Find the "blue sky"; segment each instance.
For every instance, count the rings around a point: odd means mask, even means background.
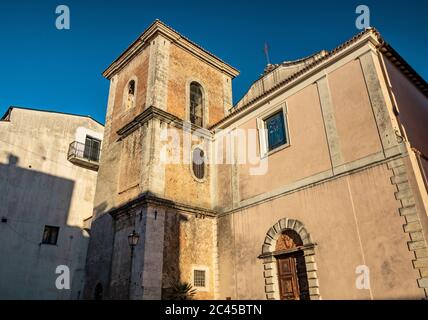
[[[397,1],[275,1],[271,0],[257,1],[181,1],[92,0],[80,1],[2,1],[0,3],[0,57],[1,61],[0,94],[0,113],[3,114],[10,105],[38,108],[93,116],[97,120],[104,122],[109,83],[100,73],[154,20],[158,18],[192,40],[240,70],[242,74],[233,81],[233,93],[235,103],[262,72],[266,64],[263,48],[266,41],[269,45],[271,62],[275,63],[304,57],[324,49],[330,50],[359,32],[355,26],[355,8],[360,4],[368,5],[371,11],[371,25],[376,27],[387,41],[415,68],[424,79],[428,79],[428,68],[425,57],[428,53],[427,23],[428,1],[409,0],[401,3]],[[62,4],[69,5],[71,16],[71,30],[57,30],[55,26],[55,7]]]

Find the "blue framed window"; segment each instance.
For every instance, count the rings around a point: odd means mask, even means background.
[[[268,151],[271,151],[283,145],[288,143],[288,138],[286,134],[286,131],[284,117],[282,110],[281,110],[264,120],[265,122],[265,127],[267,131],[268,145]]]

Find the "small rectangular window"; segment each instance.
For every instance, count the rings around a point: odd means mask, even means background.
[[[284,119],[282,108],[280,111],[271,116],[264,120],[265,122],[265,127],[267,131],[267,139],[268,151],[271,151],[283,145],[288,143],[286,133]]]
[[[58,235],[59,231],[59,227],[53,226],[48,226],[46,225],[44,229],[42,241],[42,244],[46,244],[55,245],[57,244]]]
[[[195,287],[201,287],[205,288],[206,286],[206,272],[205,270],[201,270],[195,269],[194,272],[194,280],[193,282]]]

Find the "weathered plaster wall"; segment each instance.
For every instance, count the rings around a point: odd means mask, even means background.
[[[197,146],[204,150],[205,156],[209,156],[209,151],[210,143],[202,138],[192,141],[184,142],[186,133],[184,136],[179,129],[180,137],[178,148],[175,152],[179,152],[181,161],[180,159],[178,163],[165,164],[165,197],[170,200],[189,205],[206,208],[210,209],[212,205],[211,200],[211,178],[210,165],[206,160],[205,175],[203,179],[199,180],[194,177],[192,170],[192,155],[193,148]]]
[[[212,192],[211,167],[206,165],[204,181],[198,181],[192,176],[190,150],[183,147],[183,137],[182,130],[157,116],[146,120],[134,130],[119,137],[117,131],[145,110],[152,106],[170,113],[184,120],[188,103],[188,86],[191,79],[200,82],[204,88],[206,106],[209,110],[208,125],[220,120],[231,103],[231,80],[220,72],[167,40],[158,34],[143,51],[111,79],[109,99],[106,120],[106,141],[103,148],[95,201],[94,215],[99,218],[93,222],[94,240],[90,245],[91,257],[88,256],[88,274],[92,275],[87,281],[86,296],[91,299],[97,282],[103,283],[107,297],[122,299],[130,297],[138,299],[161,298],[162,254],[170,254],[171,243],[163,245],[163,233],[175,235],[174,228],[169,221],[178,214],[159,206],[156,210],[145,207],[133,208],[142,213],[142,220],[131,218],[129,223],[121,217],[116,222],[102,215],[133,200],[146,191],[176,203],[212,209]],[[210,270],[209,280],[211,291],[197,294],[199,298],[213,297],[214,292],[213,241],[213,219],[201,220],[188,213],[188,221],[180,226],[180,267],[183,271],[182,280],[190,281],[191,272],[187,263],[208,265]],[[164,163],[161,158],[163,133],[169,129],[176,130],[180,138],[178,145],[181,156],[178,163]],[[127,283],[130,278],[124,278],[130,269],[129,252],[127,236],[135,227],[142,237],[135,255],[131,290]],[[125,110],[123,104],[123,90],[131,77],[136,77],[136,105],[133,109]],[[95,270],[109,266],[109,272],[104,272],[98,276]],[[209,155],[210,145],[204,145],[205,155]],[[167,256],[164,265],[169,267],[172,263]],[[201,138],[189,143],[193,145],[202,143]],[[183,163],[183,153],[188,160]],[[103,246],[110,249],[96,250]],[[105,278],[110,278],[110,283],[106,282]],[[104,229],[113,231],[104,233]]]
[[[151,146],[150,138],[151,128],[146,125],[133,132],[122,140],[116,132],[128,123],[144,110],[146,106],[147,84],[149,61],[149,47],[146,47],[120,72],[111,78],[106,118],[106,122],[104,140],[100,162],[94,205],[94,214],[95,218],[112,208],[119,206],[137,195],[144,189],[148,189],[147,180],[143,180],[143,167],[147,168],[148,158],[143,156]],[[125,97],[124,92],[130,79],[136,80],[135,106],[129,109],[125,108],[124,101]]]
[[[428,140],[426,136],[428,120],[428,98],[420,92],[420,90],[413,85],[389,60],[385,59],[385,63],[390,81],[391,81],[392,90],[399,112],[399,119],[405,129],[408,138],[412,147],[414,147],[425,155],[428,155]],[[426,175],[428,175],[428,161],[422,159],[421,158]]]
[[[102,214],[110,208],[114,207],[116,203],[116,196],[119,170],[120,152],[120,144],[116,143],[115,132],[113,126],[112,128],[114,104],[118,80],[118,76],[116,74],[110,81],[110,86],[108,99],[104,135],[98,173],[96,189],[94,201],[94,221]]]
[[[231,180],[232,172],[232,166],[228,164],[217,164],[214,169],[217,176],[214,186],[214,190],[216,198],[214,205],[214,209],[221,211],[232,208],[233,199],[232,192]]]
[[[283,189],[287,185],[302,185],[311,180],[316,180],[382,159],[385,149],[397,144],[396,138],[390,134],[393,126],[385,102],[388,97],[378,81],[371,80],[377,73],[377,65],[366,57],[368,53],[359,59],[353,59],[321,75],[313,77],[314,81],[298,90],[290,89],[293,93],[285,92],[272,98],[256,110],[232,126],[246,133],[246,140],[237,144],[247,144],[245,163],[230,167],[228,178],[222,174],[222,179],[228,179],[230,193],[234,196],[233,201],[249,203],[256,199]],[[253,157],[260,157],[260,139],[257,134],[255,141],[249,141],[250,134],[257,131],[257,119],[262,119],[282,106],[286,109],[290,145],[266,156],[266,171],[261,174],[252,173],[257,166]],[[226,199],[225,189],[218,189],[218,200]],[[380,136],[388,140],[388,145],[382,146]],[[255,144],[255,156],[249,149]],[[375,112],[380,119],[375,119]],[[386,155],[392,154],[389,149]],[[398,153],[395,148],[392,152]]]
[[[163,279],[162,279],[164,295],[167,295],[170,284],[178,281],[193,283],[192,267],[207,267],[208,271],[206,275],[206,280],[208,284],[206,291],[198,291],[194,298],[197,299],[214,299],[214,279],[215,273],[214,260],[214,226],[215,220],[209,217],[203,218],[188,214],[171,210],[168,210],[165,223],[165,232],[163,266]]]
[[[86,262],[85,267],[86,271],[84,291],[83,295],[84,299],[94,299],[95,293],[95,288],[97,284],[101,284],[103,291],[103,296],[108,297],[111,295],[110,290],[111,260],[115,235],[114,234],[114,221],[110,215],[102,215],[92,222],[91,227],[91,240],[88,247]]]
[[[287,99],[271,104],[272,106],[286,104],[287,108],[287,115],[289,131],[290,146],[271,155],[267,158],[268,164],[266,173],[261,175],[252,175],[249,169],[255,166],[250,163],[239,165],[239,183],[240,199],[244,200],[256,196],[269,190],[273,190],[291,182],[328,170],[331,166],[325,132],[319,100],[317,88],[315,84],[305,88]],[[255,117],[251,120],[238,128],[247,131],[249,130],[256,130],[257,126]],[[257,143],[256,155],[260,156],[259,136],[256,136],[256,141],[248,141],[248,143]]]
[[[355,60],[336,70],[329,74],[328,79],[334,110],[334,115],[342,150],[342,155],[345,163],[357,160],[374,153],[379,152],[382,148],[367,90],[364,78],[359,61]]]
[[[0,121],[0,203],[0,216],[7,218],[7,223],[0,223],[0,240],[4,244],[0,249],[0,297],[4,299],[77,299],[82,297],[86,251],[88,243],[88,234],[84,229],[83,219],[91,218],[97,173],[75,165],[67,160],[67,154],[70,142],[75,141],[77,133],[82,127],[102,135],[103,127],[94,121],[84,117],[14,108],[11,113],[10,121]],[[56,290],[55,283],[57,276],[54,271],[58,265],[67,265],[71,272],[71,290]],[[41,244],[45,225],[60,226],[57,246]]]
[[[112,111],[112,128],[109,139],[109,143],[118,138],[116,131],[125,125],[146,108],[146,100],[148,80],[150,46],[146,47],[118,73],[114,80],[118,82],[115,87],[114,104]],[[135,94],[135,108],[126,108],[126,93],[128,82],[133,79],[136,83]]]
[[[265,299],[263,268],[262,260],[257,260],[267,231],[279,220],[283,218],[300,220],[311,235],[312,240],[316,243],[315,255],[321,298],[326,299],[360,299],[423,298],[423,291],[416,285],[418,276],[412,265],[412,257],[407,247],[408,236],[403,232],[402,226],[405,221],[398,213],[399,203],[394,196],[395,186],[390,182],[391,173],[384,164],[358,173],[305,189],[265,203],[229,214],[219,219],[219,254],[220,298],[231,297],[235,299]],[[367,265],[370,269],[371,290],[358,290],[355,285],[356,277],[355,270],[358,265]],[[368,190],[375,190],[378,192],[365,192]]]
[[[313,294],[320,294],[323,299],[423,298],[426,290],[426,246],[420,225],[425,226],[426,204],[420,200],[420,186],[415,181],[416,177],[404,179],[402,174],[413,176],[414,170],[411,165],[405,169],[407,146],[395,137],[397,123],[393,117],[391,101],[378,59],[373,52],[361,50],[360,57],[346,58],[309,79],[303,84],[268,99],[253,112],[236,121],[232,126],[247,130],[256,128],[256,118],[264,116],[281,104],[286,104],[291,145],[268,156],[268,179],[250,174],[251,164],[221,168],[222,172],[229,175],[228,182],[217,182],[226,188],[219,190],[216,199],[231,199],[235,209],[218,219],[220,298],[254,299],[275,296],[275,285],[266,274],[276,272],[262,264],[253,264],[260,253],[267,231],[283,218],[295,219],[302,222],[317,244],[311,265],[317,273],[315,278],[311,270],[309,282],[316,285]],[[364,264],[370,267],[372,290],[357,290],[355,268]],[[295,157],[292,151],[302,145],[306,146]],[[404,159],[388,161],[388,157],[401,155]],[[260,282],[247,282],[248,277]]]
[[[121,141],[120,162],[119,177],[117,193],[118,193],[118,204],[125,203],[129,200],[131,200],[137,196],[141,191],[143,186],[142,183],[142,166],[143,168],[142,158],[144,145],[143,144],[144,141],[143,134],[144,129],[140,128],[129,135],[126,139]]]

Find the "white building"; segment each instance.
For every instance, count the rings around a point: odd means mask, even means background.
[[[80,299],[84,277],[85,261],[97,174],[101,143],[104,127],[90,117],[15,107],[11,107],[0,120],[0,240],[0,299]],[[56,286],[56,280],[60,274],[55,274],[58,265],[66,265],[70,271],[70,289],[58,290]]]

